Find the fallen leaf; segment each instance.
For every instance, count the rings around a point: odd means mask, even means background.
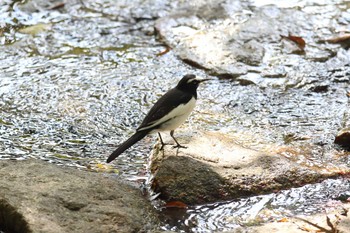
[[[278,220],[278,222],[289,222],[289,219],[285,217],[283,218]]]
[[[99,163],[95,165],[97,166],[96,167],[100,169],[106,169],[109,167],[107,166]]]
[[[293,42],[302,50],[304,50],[306,43],[304,39],[302,37],[290,35],[286,36],[281,35],[282,38],[285,39],[289,40]]]
[[[35,35],[39,33],[50,29],[51,28],[51,24],[38,23],[38,24],[26,27],[23,28],[18,31],[25,34],[28,34]]]
[[[172,202],[167,202],[165,205],[166,208],[176,208],[185,209],[189,207],[184,203],[180,201],[170,201]]]
[[[97,172],[112,173],[118,174],[119,173],[118,169],[113,168],[111,165],[107,165],[98,163],[93,166],[90,166],[89,169],[90,169]]]
[[[164,51],[160,52],[155,55],[160,56],[164,55],[170,51],[170,47],[168,46],[167,46]]]
[[[344,34],[330,39],[325,40],[328,42],[331,43],[340,43],[344,42],[348,40],[350,40],[350,33],[346,33],[348,34]]]
[[[60,3],[59,3],[49,8],[49,10],[54,10],[59,9],[65,6],[65,4],[66,3],[62,2]]]

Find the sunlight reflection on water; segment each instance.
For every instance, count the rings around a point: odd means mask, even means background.
[[[173,51],[161,56],[156,55],[165,50],[164,45],[153,36],[153,20],[146,20],[135,23],[120,21],[110,15],[115,9],[110,1],[102,2],[99,6],[107,6],[100,12],[90,12],[78,4],[67,2],[66,12],[44,10],[34,13],[24,12],[16,5],[12,10],[6,2],[1,2],[0,25],[9,27],[1,32],[0,69],[0,159],[19,159],[34,158],[72,167],[96,171],[99,164],[105,165],[105,159],[119,144],[132,134],[152,104],[167,90],[175,85],[182,75],[189,73],[206,76],[205,71],[184,64]],[[246,139],[246,145],[257,148],[270,143],[282,144],[293,138],[309,138],[316,145],[311,158],[305,158],[306,162],[321,166],[334,163],[334,158],[323,152],[332,145],[333,135],[340,123],[336,120],[342,114],[339,110],[349,103],[343,86],[335,79],[328,93],[309,92],[306,85],[322,79],[328,83],[333,73],[325,73],[322,77],[318,75],[311,80],[302,80],[304,86],[290,90],[281,90],[258,85],[244,86],[234,80],[216,79],[200,88],[198,105],[190,120],[192,124],[186,123],[183,127],[189,130],[222,130],[228,133],[239,132],[243,135],[258,135],[256,140]],[[202,232],[235,228],[241,225],[258,223],[283,216],[321,212],[325,210],[324,203],[350,190],[349,180],[338,179],[288,190],[273,194],[244,198],[228,202],[193,207],[184,212],[164,211],[164,228],[185,231]],[[147,172],[145,166],[149,152],[156,139],[151,135],[122,155],[103,172],[112,171],[116,176],[142,183]],[[346,4],[343,0],[303,1],[255,0],[252,4],[257,7],[272,4],[282,8],[302,7],[309,6],[306,10],[310,13],[320,10],[319,6],[330,5],[321,9],[327,12],[332,10],[333,4]],[[32,35],[19,32],[20,28],[36,25],[40,23],[53,23],[51,27]],[[287,144],[296,148],[305,141],[299,140]],[[350,163],[345,155],[338,163]],[[299,63],[300,59],[296,56],[289,62]],[[275,79],[265,79],[265,83],[274,83]],[[347,71],[341,70],[344,77]]]

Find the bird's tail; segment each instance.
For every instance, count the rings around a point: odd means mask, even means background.
[[[139,131],[137,132],[133,135],[126,141],[119,146],[112,154],[108,157],[107,162],[108,163],[112,161],[127,149],[143,138],[147,135],[149,131],[145,130],[147,131]]]

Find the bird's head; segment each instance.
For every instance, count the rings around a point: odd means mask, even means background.
[[[196,91],[200,83],[211,79],[203,79],[199,78],[192,74],[187,74],[180,80],[177,86],[178,89],[192,91]]]

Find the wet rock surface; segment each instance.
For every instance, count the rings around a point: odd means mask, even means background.
[[[17,233],[36,232],[56,233],[61,232],[151,232],[157,229],[158,221],[154,210],[141,194],[139,190],[115,179],[102,174],[81,171],[74,169],[61,167],[36,160],[26,161],[1,161],[0,166],[0,231]]]
[[[336,36],[331,32],[342,27],[343,20],[349,21],[348,15],[343,12],[342,3],[322,6],[309,4],[302,10],[296,8],[283,8],[273,5],[269,5],[257,7],[246,2],[231,0],[224,1],[197,1],[197,8],[188,8],[175,11],[171,14],[156,21],[156,29],[162,38],[176,53],[184,61],[206,70],[210,73],[221,77],[234,78],[241,76],[249,78],[252,74],[258,74],[253,83],[260,86],[270,85],[288,88],[297,86],[304,82],[312,82],[311,76],[306,78],[304,74],[313,73],[320,75],[328,69],[334,59],[338,65],[348,65],[349,53],[339,44],[328,44],[325,39]],[[288,39],[288,34],[302,38],[307,44],[300,45]],[[329,13],[327,17],[320,20],[321,15],[319,9]],[[325,29],[323,25],[331,23],[331,28]]]
[[[233,231],[227,231],[233,233],[264,233],[268,232],[273,233],[281,233],[279,232],[288,233],[311,232],[330,232],[345,233],[349,232],[350,226],[350,216],[349,214],[350,208],[349,204],[345,204],[341,207],[336,207],[331,211],[329,213],[312,215],[310,216],[300,216],[293,218],[286,218],[259,226],[252,227],[248,228],[238,228]]]
[[[152,186],[155,192],[159,192],[161,198],[167,201],[181,201],[190,205],[207,203],[222,200],[229,200],[251,195],[257,195],[274,192],[284,189],[301,186],[305,184],[318,182],[327,178],[338,176],[337,170],[332,171],[322,168],[310,167],[296,163],[280,155],[245,148],[235,142],[237,139],[218,133],[200,133],[188,140],[187,149],[168,149],[171,147],[166,147],[165,151],[159,151],[159,146],[154,150],[152,155],[150,168],[153,174]]]
[[[336,37],[341,34],[338,29],[343,28],[343,21],[349,22],[348,9],[344,1],[333,2],[327,1],[319,5],[307,2],[294,3],[298,6],[285,7],[282,3],[267,4],[257,1],[249,2],[229,0],[225,1],[198,1],[198,7],[172,10],[171,14],[156,20],[155,27],[161,38],[180,59],[218,77],[222,85],[211,85],[218,91],[213,94],[203,94],[215,105],[200,117],[211,125],[220,125],[217,129],[225,128],[229,131],[238,131],[242,134],[257,135],[254,139],[244,145],[259,150],[275,143],[290,148],[284,155],[302,163],[327,167],[331,164],[337,166],[348,166],[348,152],[340,150],[333,144],[347,139],[347,133],[342,130],[338,135],[343,116],[349,107],[347,94],[350,70],[349,64],[350,54],[347,46],[341,43],[331,43],[326,39]],[[289,36],[299,37],[305,42],[305,46],[291,41]],[[206,124],[202,124],[197,128],[202,129]]]
[[[349,107],[349,43],[346,39],[339,44],[337,37],[349,32],[349,4],[345,0],[305,1],[208,1],[157,1],[149,0],[123,1],[96,0],[78,1],[40,0],[18,1],[0,1],[0,45],[0,154],[1,160],[35,158],[81,169],[99,170],[109,153],[130,135],[159,96],[174,85],[182,75],[189,73],[218,76],[200,88],[198,105],[188,124],[183,125],[186,130],[222,131],[226,135],[239,134],[231,149],[264,155],[261,161],[254,161],[262,168],[272,169],[270,163],[285,168],[291,164],[300,164],[294,168],[304,176],[304,182],[298,182],[293,172],[282,174],[277,170],[279,178],[268,177],[270,188],[279,189],[287,182],[297,186],[323,178],[318,172],[346,174],[350,165],[349,152],[333,143],[341,142],[347,132],[343,117]],[[339,178],[310,186],[282,191],[274,197],[254,196],[233,201],[233,206],[204,209],[203,212],[188,209],[189,218],[194,218],[195,230],[187,225],[191,219],[185,219],[182,227],[174,220],[166,229],[179,229],[184,226],[191,231],[221,231],[251,224],[239,220],[266,208],[274,208],[275,215],[307,213],[323,211],[323,204],[332,194],[349,191],[348,181]],[[145,165],[154,138],[148,137],[124,154],[107,169],[131,180],[146,179]],[[237,171],[230,179],[238,182],[241,193],[230,189],[218,194],[218,199],[231,192],[235,195],[257,193],[266,185],[261,178],[265,175],[258,166],[243,178],[237,174],[247,168],[243,165],[235,166],[227,164],[225,168]],[[195,163],[198,172],[207,175],[214,174],[208,168],[217,163],[211,158],[186,158],[168,157],[188,170],[186,162]],[[80,212],[86,208],[87,203],[62,199],[63,210]],[[221,189],[222,174],[209,179],[200,178],[199,183]],[[288,39],[288,35],[302,37],[306,43],[305,48]],[[277,199],[289,202],[271,205]],[[245,185],[255,181],[257,185],[249,188]],[[208,196],[201,196],[199,201],[207,200]],[[187,175],[193,180],[190,167]],[[155,27],[161,41],[154,34]],[[293,212],[296,207],[291,202],[297,205],[298,213]],[[11,208],[7,201],[2,205]],[[172,47],[168,52],[166,46]],[[252,178],[256,169],[257,175]]]
[[[344,113],[340,131],[338,132],[335,138],[335,143],[338,144],[347,149],[350,149],[350,112],[348,108]]]
[[[335,143],[336,143],[344,147],[349,149],[350,147],[350,128],[345,128],[340,131],[339,132],[336,137],[335,139]]]

